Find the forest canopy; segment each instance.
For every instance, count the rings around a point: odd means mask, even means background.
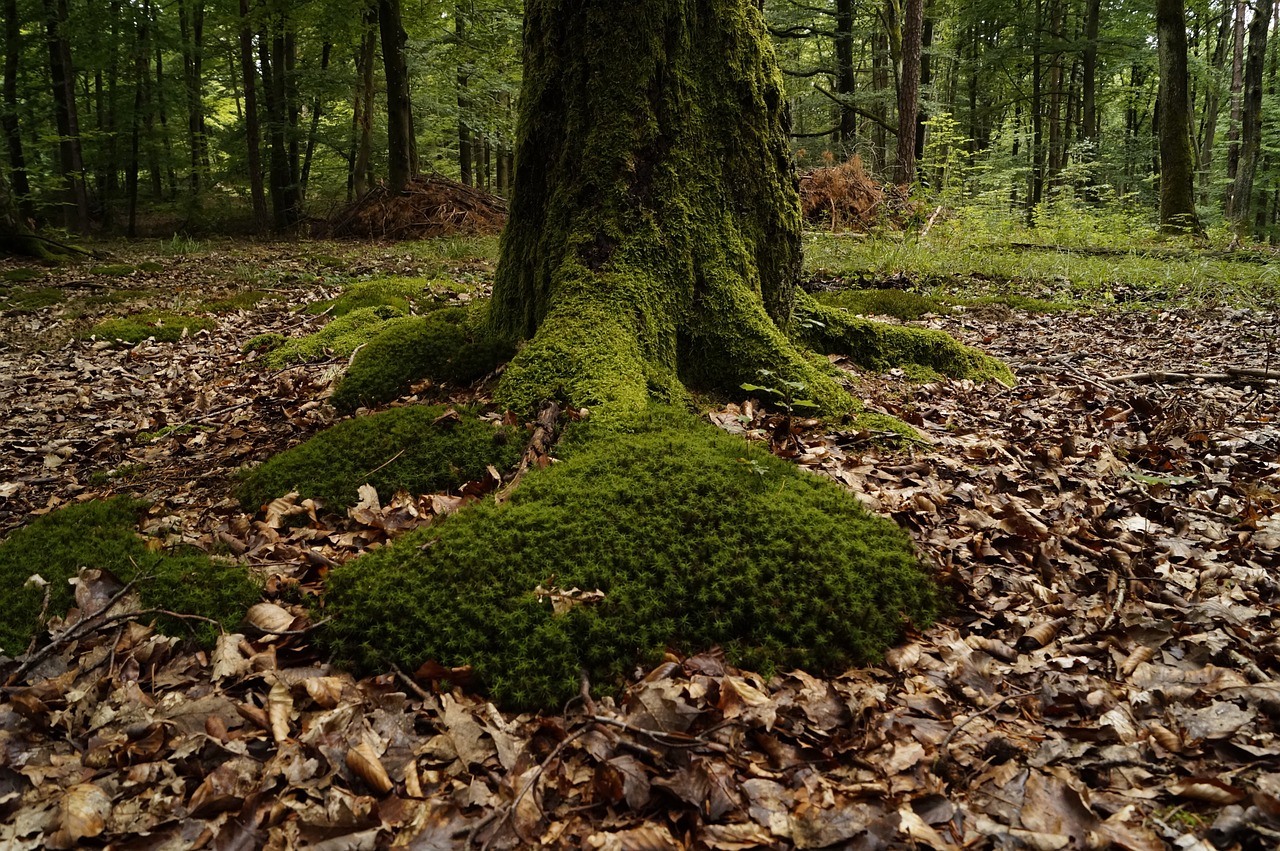
[[[381,181],[399,189],[407,175],[435,172],[505,196],[512,182],[515,110],[520,81],[522,2],[512,0],[381,0],[360,10],[331,0],[303,5],[268,0],[99,3],[88,0],[6,0],[3,102],[5,217],[15,223],[113,235],[168,235],[174,232],[292,230],[325,218]],[[932,0],[765,0],[764,9],[787,80],[795,155],[804,169],[857,157],[880,182],[905,181],[950,203],[981,204],[1031,222],[1050,204],[1119,205],[1156,215],[1161,184],[1182,183],[1199,225],[1230,226],[1240,238],[1275,239],[1280,193],[1277,133],[1275,3],[1064,0],[946,4]],[[1174,146],[1161,153],[1159,92],[1175,93],[1178,73],[1186,74],[1187,121],[1171,123]],[[1186,40],[1157,38],[1157,5],[1165,22],[1184,21]],[[1187,56],[1166,65],[1158,43]]]

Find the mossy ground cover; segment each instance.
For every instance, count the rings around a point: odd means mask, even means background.
[[[370,406],[392,400],[407,392],[412,383],[425,378],[455,384],[467,384],[488,374],[515,352],[509,343],[488,337],[474,311],[461,308],[443,308],[422,317],[414,317],[384,330],[358,351],[345,375],[335,388],[330,402],[340,411],[349,412],[361,406]]]
[[[211,618],[233,629],[261,593],[242,566],[215,560],[200,552],[153,552],[134,531],[138,514],[146,505],[124,498],[71,505],[40,518],[11,534],[0,546],[0,649],[12,656],[24,651],[38,630],[43,591],[26,581],[35,573],[50,583],[49,615],[63,615],[73,603],[73,589],[69,582],[83,566],[108,570],[124,582],[135,580],[143,606]],[[216,630],[208,623],[161,618],[161,626],[176,636],[194,634],[203,641],[211,640]]]
[[[47,287],[30,289],[13,287],[0,287],[0,308],[24,311],[31,311],[63,303],[66,299],[65,295],[60,289]]]
[[[26,283],[44,277],[46,273],[42,270],[25,267],[18,267],[20,268],[8,269],[0,273],[0,280],[12,283]]]
[[[356,282],[350,285],[336,298],[310,303],[306,308],[307,312],[315,314],[325,313],[339,318],[362,308],[391,308],[400,314],[421,313],[438,304],[450,293],[457,291],[459,287],[455,282],[444,279],[435,279],[400,277],[389,277]]]
[[[484,477],[489,464],[502,471],[516,463],[522,450],[523,433],[479,419],[472,410],[459,409],[460,418],[443,417],[448,409],[442,406],[410,406],[344,421],[251,470],[242,483],[238,494],[246,510],[253,511],[273,499],[297,490],[302,497],[323,500],[330,508],[356,504],[360,485],[373,484],[382,499],[388,499],[401,489],[417,494],[447,490]]]
[[[891,316],[903,320],[916,320],[927,314],[947,312],[948,308],[937,300],[912,292],[895,289],[853,289],[815,294],[814,298],[822,304],[843,309],[855,314]]]
[[[148,311],[127,317],[107,319],[93,326],[86,335],[103,340],[114,341],[131,345],[153,338],[158,342],[175,342],[186,336],[190,336],[201,330],[208,330],[215,327],[215,321],[209,317],[190,316],[154,311]]]
[[[301,338],[290,339],[272,348],[264,360],[268,367],[277,369],[290,364],[311,362],[331,358],[347,358],[359,347],[368,343],[381,333],[394,325],[411,319],[394,308],[385,305],[378,307],[367,307],[358,309],[332,320],[316,332]],[[261,342],[260,338],[255,338],[254,342]]]
[[[577,426],[560,448],[563,461],[528,476],[506,505],[476,505],[432,528],[334,570],[327,585],[325,641],[337,657],[370,670],[384,670],[390,662],[411,670],[430,658],[447,666],[471,665],[482,687],[507,707],[556,707],[579,692],[579,671],[585,669],[597,687],[608,690],[620,684],[637,664],[652,662],[668,647],[687,652],[722,645],[733,662],[765,672],[791,666],[829,672],[876,659],[909,620],[921,627],[934,616],[937,598],[904,533],[888,521],[868,515],[846,491],[673,409],[654,408],[608,425],[589,422]],[[553,599],[536,594],[538,588],[604,593],[603,601],[573,605],[558,614]]]

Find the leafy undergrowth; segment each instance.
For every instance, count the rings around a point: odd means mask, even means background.
[[[560,452],[562,462],[527,477],[507,503],[476,506],[434,528],[357,560],[329,575],[326,612],[333,620],[322,635],[338,656],[375,673],[393,663],[413,670],[428,660],[451,667],[471,666],[476,683],[504,707],[544,709],[561,705],[579,692],[582,673],[608,693],[617,690],[637,663],[654,664],[668,647],[692,651],[722,646],[733,663],[768,672],[795,667],[830,673],[877,659],[909,623],[925,626],[936,614],[930,581],[918,569],[910,543],[894,525],[870,516],[844,491],[676,411],[656,410],[611,429],[581,424]]]
[[[1110,265],[1116,301],[1094,300],[1086,311],[971,310],[919,319],[1016,365],[1018,387],[862,375],[857,391],[868,407],[909,421],[929,443],[888,449],[858,425],[791,432],[748,404],[712,413],[715,421],[848,486],[861,501],[905,527],[956,601],[949,616],[890,651],[882,664],[827,677],[785,671],[767,679],[728,665],[720,655],[676,656],[628,678],[626,693],[539,716],[503,714],[467,689],[469,671],[436,664],[359,680],[330,667],[316,648],[308,598],[323,591],[323,574],[456,508],[493,483],[470,483],[454,492],[364,499],[342,519],[294,503],[246,516],[232,495],[238,472],[333,424],[325,398],[343,367],[326,360],[271,369],[241,346],[258,333],[300,339],[328,321],[294,309],[335,295],[355,277],[440,275],[481,285],[491,266],[465,242],[398,246],[189,244],[178,240],[120,251],[138,273],[97,282],[150,292],[134,307],[183,312],[232,287],[280,290],[286,301],[261,301],[194,337],[121,349],[73,336],[117,308],[88,302],[125,291],[85,286],[83,270],[50,270],[32,286],[62,288],[67,303],[0,314],[0,530],[65,502],[134,492],[154,503],[142,530],[237,557],[269,577],[265,602],[208,654],[136,625],[93,631],[64,643],[0,697],[1,774],[0,844],[7,848],[188,845],[196,835],[263,847],[353,846],[612,848],[980,848],[1275,849],[1280,839],[1280,661],[1277,639],[1280,415],[1272,369],[1277,327],[1273,313],[1216,306],[1247,284],[1245,271],[1197,304],[1195,287],[1178,287],[1179,307],[1156,301],[1159,265],[1127,291],[1120,264]],[[1079,299],[1050,263],[1026,280],[981,282],[961,259],[954,260],[963,291]],[[1025,250],[991,264],[1061,259],[1057,252]],[[485,403],[482,389],[459,391],[451,402]],[[950,244],[922,245],[942,265]],[[1267,304],[1263,279],[1245,301]]]

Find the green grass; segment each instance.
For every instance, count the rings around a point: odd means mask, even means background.
[[[93,327],[87,334],[99,339],[115,341],[130,345],[138,344],[153,337],[157,342],[175,342],[198,331],[213,329],[217,323],[210,318],[187,316],[151,311],[127,317],[104,320]]]
[[[37,573],[50,584],[49,616],[62,616],[73,603],[72,587],[68,582],[83,566],[108,570],[122,581],[138,580],[136,589],[144,606],[211,618],[231,629],[238,624],[248,607],[260,598],[260,588],[251,581],[245,567],[216,560],[194,550],[182,552],[154,552],[134,530],[145,504],[123,498],[94,501],[64,507],[12,533],[0,546],[0,648],[10,656],[23,652],[40,628],[39,620],[43,591],[27,583],[27,578]],[[193,634],[207,645],[217,632],[211,624],[160,617],[161,627],[175,636]]]
[[[1070,243],[1050,250],[1010,248],[1010,241],[1043,241],[1044,233],[963,231],[940,228],[923,241],[910,235],[890,234],[858,239],[813,232],[805,237],[806,269],[816,276],[840,275],[853,281],[907,276],[925,295],[935,298],[1031,298],[1051,305],[1112,303],[1125,301],[1256,306],[1272,305],[1280,294],[1280,264],[1253,263],[1210,256],[1190,245],[1167,246],[1153,242],[1130,242],[1120,255],[1098,256],[1071,250],[1088,246]],[[1180,253],[1175,257],[1160,254],[1172,250]]]
[[[384,501],[402,489],[415,494],[445,491],[484,477],[489,464],[501,470],[517,463],[522,447],[522,433],[508,427],[498,427],[477,418],[474,412],[460,408],[461,420],[435,423],[448,409],[441,406],[409,406],[344,421],[249,471],[238,492],[245,511],[254,511],[273,499],[297,490],[303,498],[321,499],[330,507],[350,506],[358,501],[358,488],[367,483],[374,486]]]
[[[935,591],[919,567],[908,537],[889,521],[868,515],[845,490],[673,409],[652,409],[612,427],[590,422],[577,426],[559,449],[564,461],[529,475],[506,505],[482,504],[331,572],[325,594],[326,613],[334,617],[321,638],[339,659],[369,670],[384,670],[391,662],[409,670],[431,659],[447,666],[471,665],[481,686],[508,708],[556,708],[578,693],[580,669],[604,692],[622,684],[636,665],[653,663],[668,646],[687,653],[721,645],[732,662],[767,673],[794,666],[829,673],[877,659],[909,621],[923,627],[936,613]],[[539,587],[604,593],[604,602],[576,605],[560,613],[534,590]]]

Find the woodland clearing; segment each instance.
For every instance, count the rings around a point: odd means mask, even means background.
[[[39,270],[32,281],[6,281],[0,317],[0,534],[66,503],[131,493],[153,504],[140,530],[161,545],[181,543],[241,560],[265,579],[263,602],[246,613],[245,627],[202,652],[127,618],[62,636],[41,659],[5,661],[0,720],[0,843],[6,847],[229,848],[522,847],[585,848],[1274,848],[1280,840],[1280,641],[1276,637],[1280,433],[1274,292],[1224,302],[1220,285],[1126,286],[1120,264],[1106,300],[1058,275],[1001,281],[963,269],[928,279],[931,296],[965,296],[961,308],[916,319],[1007,361],[1019,386],[858,374],[855,392],[867,408],[913,424],[923,440],[886,446],[875,432],[789,419],[746,398],[707,400],[710,421],[848,486],[867,506],[905,527],[953,601],[941,622],[894,648],[880,665],[821,679],[796,670],[769,679],[731,668],[714,652],[671,658],[614,699],[574,701],[559,714],[507,715],[466,689],[466,671],[425,668],[359,680],[330,667],[308,639],[317,615],[301,602],[318,594],[326,571],[499,485],[481,481],[450,493],[367,498],[340,518],[293,499],[248,516],[233,493],[238,469],[294,445],[337,419],[325,400],[348,358],[266,369],[244,344],[260,334],[309,334],[328,320],[296,308],[337,295],[345,282],[374,275],[445,276],[483,291],[492,279],[493,240],[475,239],[374,246],[348,244],[142,243],[113,248],[124,267]],[[175,340],[126,347],[82,336],[96,320],[149,308],[211,320]],[[840,240],[822,243],[814,285],[921,283],[912,271],[839,267]],[[484,405],[484,387],[448,393],[415,387],[420,401]],[[1044,313],[1009,306],[1009,294],[1076,304]],[[120,589],[110,578],[85,576],[86,599],[111,599]]]

